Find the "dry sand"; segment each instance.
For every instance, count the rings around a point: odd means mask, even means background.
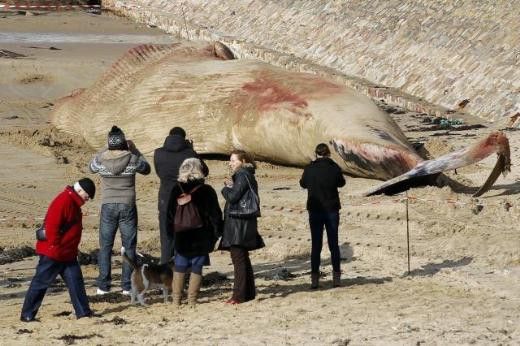
[[[64,283],[59,281],[50,289],[38,314],[40,322],[28,324],[18,322],[21,305],[36,264],[36,256],[0,265],[0,344],[9,345],[74,343],[88,345],[137,344],[210,344],[214,345],[299,344],[322,345],[411,344],[520,344],[520,235],[518,230],[520,177],[515,164],[520,161],[518,132],[510,131],[513,171],[505,178],[500,178],[494,188],[477,200],[470,195],[485,179],[494,164],[494,157],[449,176],[462,185],[456,193],[450,187],[413,189],[408,192],[411,263],[411,275],[407,275],[406,217],[405,195],[365,198],[360,195],[379,182],[350,178],[341,192],[342,204],[340,238],[343,260],[343,287],[332,290],[328,250],[323,251],[323,284],[318,291],[309,291],[309,235],[305,205],[306,192],[297,185],[302,170],[262,163],[258,172],[263,209],[259,225],[268,247],[254,253],[253,259],[259,299],[237,306],[226,306],[223,302],[231,295],[232,267],[227,253],[213,253],[199,307],[192,309],[163,304],[157,291],[148,295],[151,307],[129,306],[129,298],[114,293],[106,299],[96,298],[94,283],[97,273],[96,265],[82,266],[92,307],[100,316],[76,321]],[[28,16],[0,13],[0,49],[26,55],[20,58],[0,57],[0,258],[3,264],[11,250],[34,245],[34,229],[41,219],[51,198],[68,183],[86,174],[86,164],[94,151],[81,140],[56,131],[49,126],[48,117],[56,98],[67,95],[75,89],[88,86],[124,51],[140,42],[166,42],[172,39],[157,31],[119,18],[70,12]],[[459,131],[414,131],[425,117],[406,113],[393,115],[411,140],[422,142],[433,157],[469,144],[490,129]],[[159,256],[156,202],[159,179],[153,174],[137,179],[138,205],[140,217],[138,250],[154,256]],[[85,207],[85,228],[80,250],[87,253],[97,248],[99,198]],[[229,172],[224,161],[210,160],[210,183],[218,189]],[[114,273],[120,273],[120,257],[114,256]]]

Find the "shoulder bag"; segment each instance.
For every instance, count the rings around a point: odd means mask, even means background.
[[[229,216],[237,218],[245,218],[260,217],[260,203],[259,198],[257,194],[253,189],[247,176],[245,176],[249,189],[246,190],[238,202],[230,205],[228,211]]]

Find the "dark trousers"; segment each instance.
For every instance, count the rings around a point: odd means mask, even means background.
[[[74,310],[77,318],[87,316],[92,314],[89,305],[85,289],[84,282],[80,266],[76,260],[69,262],[57,262],[46,256],[40,256],[39,262],[36,268],[36,272],[31,282],[29,289],[26,294],[21,314],[22,319],[32,319],[36,316],[48,288],[55,280],[59,274],[66,283]]]
[[[163,210],[159,209],[159,224],[160,232],[161,254],[161,263],[167,263],[173,258],[174,254],[174,236],[172,231],[168,224],[167,215],[168,214],[167,210]]]
[[[137,232],[138,218],[136,206],[120,203],[106,203],[101,206],[99,237],[100,250],[98,256],[99,275],[97,279],[97,286],[104,291],[109,291],[111,287],[112,276],[111,275],[111,263],[112,251],[117,230],[119,228],[121,235],[121,243],[125,247],[126,253],[131,259],[135,259],[135,255],[137,240]],[[122,267],[121,285],[123,290],[131,290],[131,285],[130,277],[132,270],[131,266],[124,260]]]
[[[239,302],[243,302],[252,300],[256,297],[256,292],[253,269],[251,263],[248,250],[240,247],[232,246],[230,250],[231,257],[234,268],[234,272],[233,299]]]
[[[340,252],[338,242],[339,211],[329,212],[319,212],[309,211],[309,220],[311,231],[311,238],[312,242],[311,253],[311,271],[318,274],[321,260],[320,258],[323,242],[323,228],[325,227],[327,235],[328,245],[331,255],[331,260],[334,273],[335,272],[340,272]]]

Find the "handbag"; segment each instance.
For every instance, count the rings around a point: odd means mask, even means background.
[[[194,188],[188,193],[184,193],[179,183],[180,188],[183,193],[177,198],[177,205],[176,207],[173,225],[173,232],[184,232],[189,230],[198,229],[204,226],[204,223],[196,205],[192,201],[192,193],[203,185],[199,185]]]
[[[42,224],[35,232],[37,241],[43,241],[47,240],[46,238],[44,224],[43,222]]]
[[[36,239],[39,241],[45,241],[47,240],[46,235],[45,226],[45,220],[44,220],[41,226],[35,231]],[[76,221],[75,220],[71,222],[72,223],[62,225],[59,230],[60,234],[64,234],[73,226]]]
[[[234,204],[230,204],[228,211],[229,216],[236,218],[243,218],[260,217],[260,203],[258,195],[255,192],[252,187],[246,175],[245,177],[249,187],[243,194],[238,202]]]

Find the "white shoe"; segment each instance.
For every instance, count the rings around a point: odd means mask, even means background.
[[[132,293],[128,290],[122,290],[121,293],[123,295],[128,296]]]
[[[96,295],[104,295],[109,293],[109,291],[105,291],[99,288],[98,288],[96,292]]]

